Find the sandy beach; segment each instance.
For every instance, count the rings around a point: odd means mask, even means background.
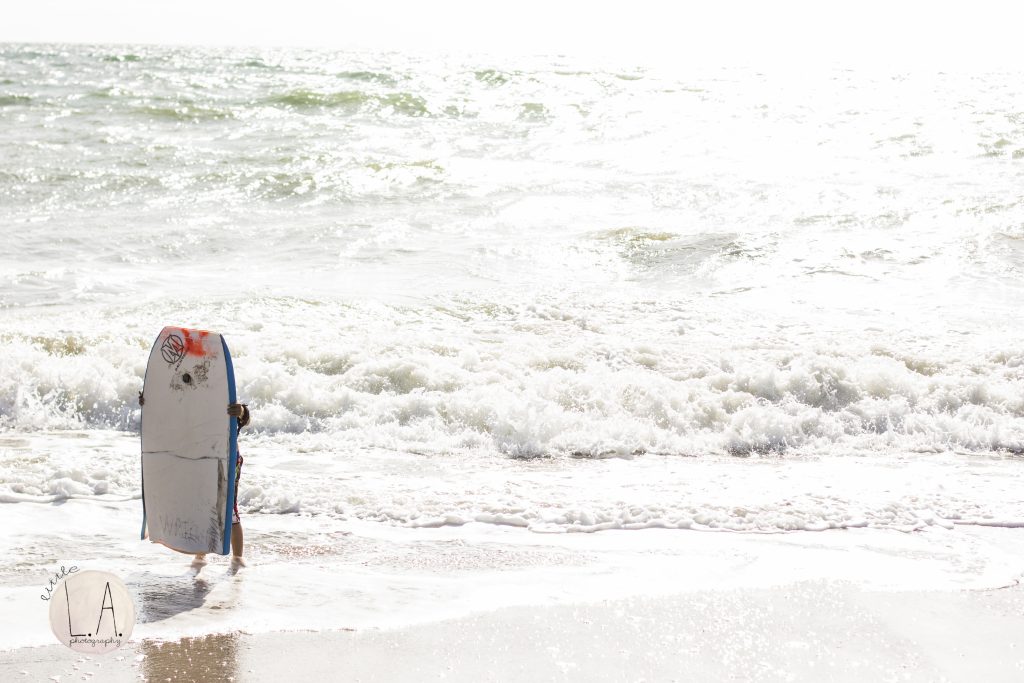
[[[553,572],[543,586],[553,597],[546,603],[508,607],[400,627],[257,633],[238,631],[171,640],[141,639],[108,656],[83,656],[58,645],[14,649],[0,653],[0,676],[3,680],[186,681],[267,682],[300,678],[361,681],[538,681],[542,680],[645,681],[1018,681],[1024,673],[1024,589],[1016,585],[988,590],[879,590],[864,587],[880,579],[866,568],[862,582],[806,578],[758,588],[694,588],[666,594],[577,601],[561,597],[571,579]],[[870,531],[847,547],[813,533],[779,539],[723,538],[706,544],[697,533],[670,545],[673,556],[662,569],[690,575],[702,552],[723,556],[753,552],[772,557],[770,570],[789,570],[794,578],[808,576],[806,567],[831,555],[829,562],[859,563],[879,570],[879,554],[894,553],[907,564],[920,561],[919,553]],[[667,549],[652,538],[649,553],[663,554]],[[608,581],[624,578],[606,566],[587,571],[608,571]],[[254,566],[238,574],[242,582],[261,570]],[[1005,539],[1005,534],[980,534],[995,543]],[[693,557],[685,551],[689,540],[698,540]]]

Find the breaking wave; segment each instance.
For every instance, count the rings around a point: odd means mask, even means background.
[[[660,342],[639,343],[601,332],[572,336],[570,312],[524,308],[505,324],[509,332],[498,345],[435,310],[430,316],[441,336],[424,338],[415,331],[424,310],[348,311],[347,331],[322,328],[289,342],[265,343],[260,332],[240,331],[227,335],[234,351],[240,396],[254,408],[256,433],[331,433],[354,447],[377,447],[436,453],[483,450],[513,457],[626,457],[641,453],[681,455],[813,455],[891,451],[1024,452],[1024,398],[1018,388],[1024,376],[1024,349],[1009,346],[980,357],[911,351],[881,344],[783,349],[750,346],[698,352],[686,336]],[[13,430],[100,428],[137,430],[138,400],[150,340],[136,335],[123,342],[108,336],[85,337],[58,336],[7,336],[0,364],[0,427]],[[394,332],[369,337],[358,325]]]

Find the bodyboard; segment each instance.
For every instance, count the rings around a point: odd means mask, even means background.
[[[145,374],[141,425],[143,524],[141,536],[184,553],[229,553],[237,457],[237,419],[227,414],[227,406],[236,401],[234,375],[229,350],[220,334],[178,327],[165,327],[158,336],[151,350]]]

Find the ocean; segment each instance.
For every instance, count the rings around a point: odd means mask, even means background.
[[[549,532],[658,528],[774,532],[870,527],[903,530],[1022,524],[1020,457],[1024,450],[1024,121],[1018,72],[764,71],[699,64],[648,66],[557,57],[482,57],[312,50],[4,44],[0,54],[0,502],[38,528],[50,507],[83,500],[115,511],[128,530],[141,520],[137,399],[151,342],[165,324],[222,332],[233,354],[240,396],[252,409],[253,423],[240,440],[246,463],[239,500],[243,518],[266,526],[253,551],[299,557],[326,525],[379,524],[396,530],[481,524]],[[7,552],[42,564],[96,550],[56,531],[49,539],[10,537]]]

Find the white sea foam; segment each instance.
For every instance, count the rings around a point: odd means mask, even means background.
[[[1024,447],[1024,403],[1021,356],[1012,341],[998,342],[982,353],[940,346],[919,353],[870,333],[855,341],[817,336],[813,344],[783,347],[779,339],[717,341],[706,329],[667,340],[656,329],[671,322],[673,308],[643,312],[648,332],[627,338],[609,320],[630,311],[566,307],[561,311],[613,329],[570,332],[565,321],[524,310],[511,313],[506,323],[468,309],[449,311],[350,306],[339,313],[323,312],[313,321],[294,310],[291,324],[225,333],[234,350],[240,396],[252,405],[256,434],[331,432],[350,445],[441,453],[484,449],[519,457],[563,455],[624,456],[646,452],[678,455],[922,451],[1020,452]],[[146,340],[138,331],[119,346],[109,337],[9,336],[0,366],[4,400],[0,421],[13,430],[96,428],[136,429]],[[124,318],[128,330],[139,326]]]
[[[652,528],[769,533],[867,527],[905,531],[971,525],[1016,527],[1024,523],[1024,504],[1020,500],[1021,473],[1016,459],[924,453],[893,458],[831,454],[824,457],[742,460],[727,456],[692,458],[646,455],[625,459],[511,460],[484,450],[431,456],[355,446],[334,432],[250,436],[242,441],[245,462],[238,500],[243,515],[281,515],[374,522],[415,529],[474,524],[520,527],[536,532],[587,532]],[[131,436],[97,431],[42,435],[0,443],[0,503],[49,503],[80,499],[122,504],[140,498],[138,440]],[[141,522],[141,503],[135,503],[137,519]]]

